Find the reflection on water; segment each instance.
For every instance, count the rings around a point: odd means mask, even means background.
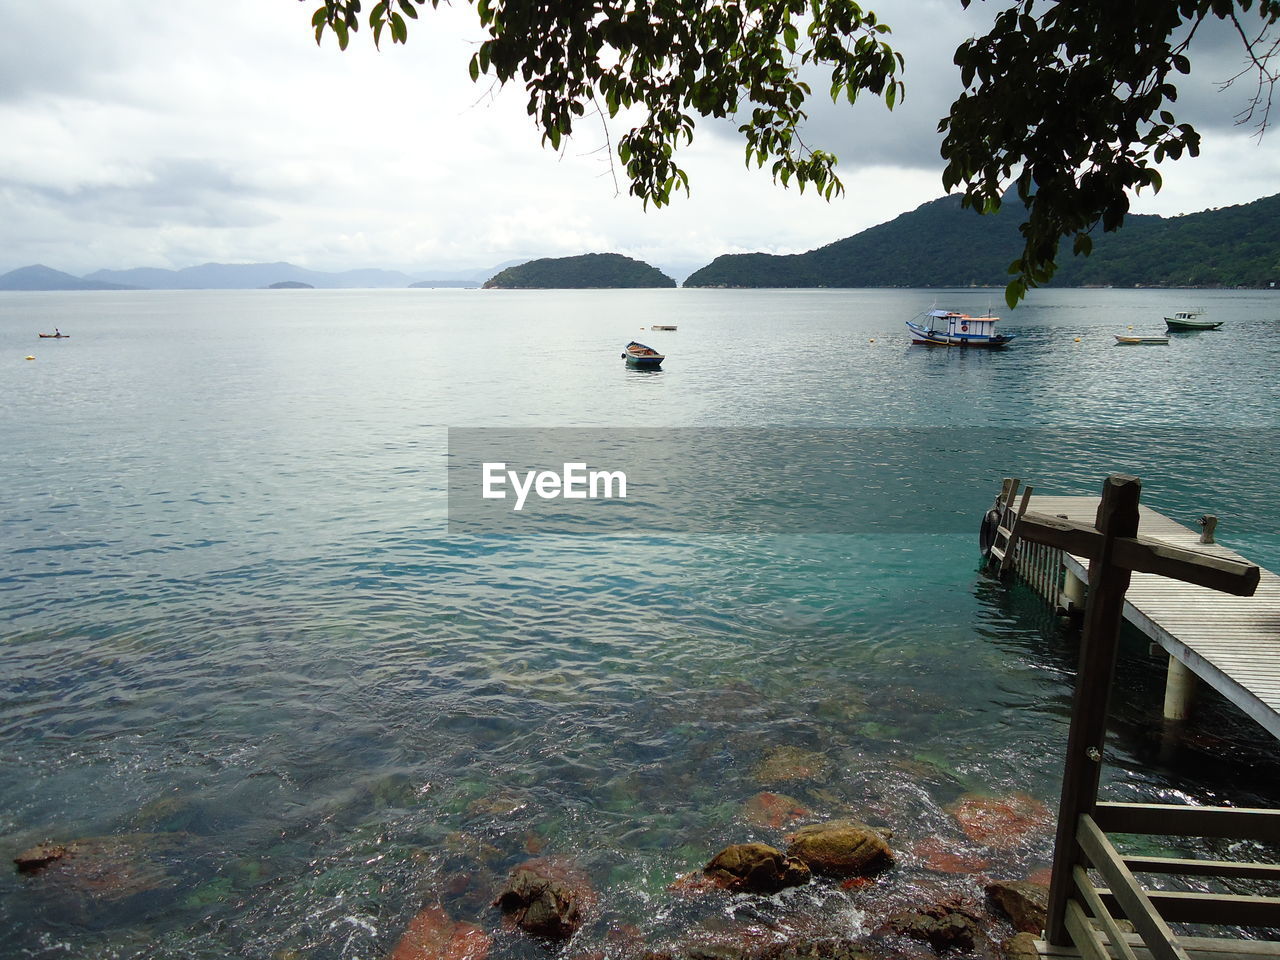
[[[0,728],[0,834],[10,857],[43,840],[79,841],[83,868],[53,889],[36,874],[0,873],[1,956],[383,956],[425,904],[492,933],[494,957],[542,957],[544,949],[501,927],[490,903],[509,869],[533,855],[569,857],[588,874],[601,902],[572,948],[613,953],[729,938],[853,933],[924,894],[976,892],[980,876],[1022,878],[1048,864],[1075,640],[1025,589],[1001,587],[977,573],[976,526],[1002,475],[1017,472],[1058,493],[1089,492],[1110,468],[1140,472],[1150,501],[1185,521],[1217,511],[1222,539],[1269,565],[1280,559],[1280,539],[1261,505],[1275,485],[1267,436],[1276,424],[1266,297],[1221,295],[1210,307],[1228,322],[1218,338],[1133,354],[1103,348],[1113,331],[1159,314],[1173,294],[1068,290],[1004,320],[1020,341],[1001,355],[910,349],[900,323],[935,293],[666,291],[612,298],[608,293],[317,292],[283,298],[268,293],[28,295],[0,299],[0,342],[26,351],[27,328],[53,315],[75,338],[0,376],[6,396],[1,589],[6,611]],[[946,516],[949,526],[848,535],[696,525],[530,536],[447,533],[447,427],[699,428],[672,442],[687,467],[709,452],[691,440],[780,427],[776,476],[802,479],[814,467],[798,450],[825,431],[895,430],[936,444],[919,510]],[[1135,638],[1121,667],[1108,792],[1123,799],[1274,799],[1271,745],[1219,703],[1176,750],[1158,740],[1159,670]],[[892,827],[899,864],[867,889],[821,883],[765,901],[681,897],[667,887],[730,842],[780,842],[786,827],[757,815],[760,794],[783,794],[802,822],[849,816]],[[655,345],[671,358],[660,374],[625,369],[617,348],[656,319],[681,327]],[[758,505],[789,508],[762,455],[730,444],[713,459],[763,477]],[[1003,809],[1003,833],[975,831],[973,814]],[[956,291],[953,306],[967,310],[987,294]],[[539,363],[502,343],[537,341]],[[181,325],[189,337],[157,338],[157,327]],[[734,362],[766,351],[770,366]]]

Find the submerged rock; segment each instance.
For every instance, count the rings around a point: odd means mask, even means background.
[[[743,807],[742,817],[745,821],[753,826],[781,829],[794,821],[812,815],[810,811],[793,798],[780,793],[760,792],[747,800]]]
[[[432,906],[424,909],[413,918],[387,960],[485,960],[492,945],[492,938],[480,928],[468,923],[455,921],[440,907]]]
[[[922,861],[923,865],[931,871],[950,874],[977,875],[989,869],[991,865],[990,860],[964,850],[954,843],[949,843],[937,837],[926,837],[916,842],[911,848],[911,853]]]
[[[1052,814],[1043,803],[1024,793],[1017,793],[1000,798],[966,794],[948,809],[968,838],[994,849],[1003,850],[1015,847],[1037,833],[1047,833],[1052,824]]]
[[[788,887],[799,886],[810,881],[810,869],[803,862],[783,855],[781,851],[762,843],[735,844],[720,852],[704,868],[703,874],[718,886],[731,891],[765,894],[772,894]]]
[[[838,877],[870,876],[890,866],[894,860],[894,855],[881,833],[855,820],[836,820],[804,827],[787,837],[788,842],[787,855],[801,860],[815,873]]]
[[[874,956],[865,946],[851,940],[836,937],[824,938],[801,937],[764,943],[723,942],[690,944],[685,946],[675,955],[649,953],[641,960],[676,960],[676,955],[683,960],[869,960]]]
[[[1017,931],[1039,935],[1043,931],[1047,915],[1048,887],[1024,881],[1006,883],[997,882],[986,885],[985,892],[988,902],[998,913],[1008,917]]]
[[[32,877],[32,882],[50,890],[78,894],[100,901],[117,901],[139,894],[177,886],[180,879],[170,874],[169,865],[187,844],[185,834],[124,834],[116,836],[85,838],[63,843],[43,843],[20,853],[14,860],[17,870]]]
[[[63,859],[73,854],[75,850],[75,845],[44,843],[31,848],[15,857],[14,861],[19,872],[34,872],[44,868],[50,864]]]
[[[583,915],[595,905],[595,894],[582,871],[567,862],[545,858],[526,862],[513,871],[507,885],[493,903],[529,934],[552,940],[566,940],[573,936],[583,921]]]
[[[888,918],[883,926],[877,932],[881,934],[895,934],[929,944],[937,952],[955,949],[967,952],[973,951],[978,944],[988,946],[989,942],[982,928],[979,915],[974,911],[956,902],[945,902],[922,909],[898,913]]]
[[[766,755],[756,769],[755,774],[756,779],[764,783],[769,783],[801,779],[822,779],[830,769],[830,762],[824,754],[792,746],[780,746]]]

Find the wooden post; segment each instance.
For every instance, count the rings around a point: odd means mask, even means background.
[[[1082,860],[1075,838],[1080,814],[1094,812],[1105,740],[1107,711],[1125,595],[1132,573],[1114,562],[1115,538],[1134,538],[1138,530],[1141,481],[1133,477],[1114,475],[1105,480],[1095,525],[1103,540],[1090,564],[1089,586],[1060,803],[1046,929],[1047,941],[1058,946],[1070,946],[1071,940],[1066,927],[1066,908],[1072,892],[1073,867]]]

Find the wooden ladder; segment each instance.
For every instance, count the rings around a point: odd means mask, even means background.
[[[1012,566],[1015,554],[1018,524],[1027,510],[1033,487],[1029,485],[1022,491],[1021,500],[1015,512],[1013,504],[1021,484],[1020,478],[1005,478],[996,505],[1000,518],[995,537],[988,559],[988,563],[994,560],[999,562],[999,574],[1004,575]]]

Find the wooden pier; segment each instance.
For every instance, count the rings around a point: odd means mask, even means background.
[[[1174,720],[1186,718],[1198,677],[1275,736],[1280,739],[1280,576],[1263,569],[1256,592],[1250,597],[1230,596],[1214,590],[1147,573],[1134,573],[1124,599],[1123,617],[1166,651],[1170,659],[1165,701],[1165,717]],[[1012,565],[1028,583],[1057,608],[1083,608],[1084,585],[1087,581],[1087,559],[1063,551],[1029,543]],[[1216,543],[1201,543],[1201,534],[1145,506],[1140,506],[1139,527],[1144,537],[1210,556],[1245,562],[1245,557]],[[1092,524],[1098,508],[1099,497],[1031,496],[1029,507],[1039,514]]]
[[[1201,536],[1138,504],[1142,485],[1135,477],[1113,476],[1105,481],[1101,498],[1041,497],[1029,511],[1030,489],[1017,501],[1019,481],[1008,479],[984,527],[984,545],[1001,572],[1016,571],[1056,606],[1084,606],[1080,657],[1067,744],[1046,927],[1037,949],[1046,960],[1255,960],[1280,957],[1280,942],[1246,938],[1240,928],[1280,929],[1280,897],[1249,894],[1168,890],[1163,882],[1143,885],[1140,876],[1213,878],[1215,882],[1280,883],[1280,865],[1122,854],[1112,842],[1113,835],[1224,838],[1271,845],[1280,843],[1280,810],[1099,802],[1098,787],[1106,753],[1106,721],[1122,618],[1127,618],[1170,653],[1170,663],[1203,678],[1275,734],[1280,732],[1280,588],[1275,576],[1212,543],[1212,522]],[[1205,937],[1176,934],[1171,923],[1226,928],[1221,936]]]

